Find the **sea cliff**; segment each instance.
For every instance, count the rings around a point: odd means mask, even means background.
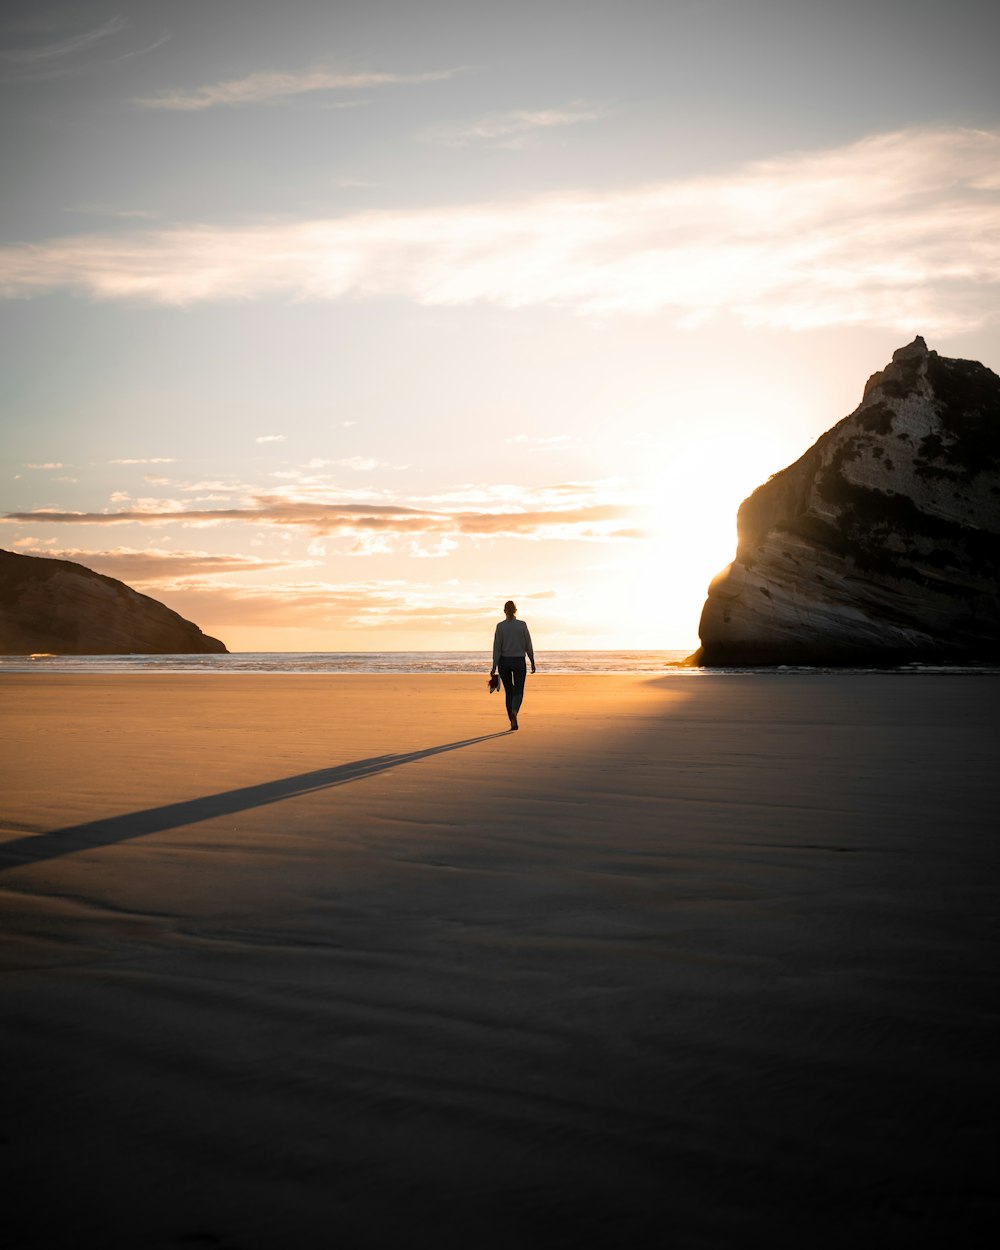
[[[776,474],[746,499],[738,511],[738,546],[735,560],[711,582],[699,629],[702,646],[696,658],[705,665],[873,664],[1000,659],[1000,378],[980,363],[938,356],[920,337],[894,353],[891,364],[868,380],[860,406],[820,438],[798,461]]]

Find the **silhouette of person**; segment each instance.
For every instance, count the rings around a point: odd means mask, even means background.
[[[505,690],[506,708],[512,731],[518,730],[517,715],[522,703],[526,676],[526,656],[530,661],[532,674],[536,671],[531,637],[526,623],[516,619],[517,607],[511,599],[504,604],[505,619],[498,623],[495,630],[491,676],[498,671]]]

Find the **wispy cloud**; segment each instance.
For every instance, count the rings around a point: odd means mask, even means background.
[[[101,217],[108,217],[123,220],[156,220],[160,215],[157,211],[148,209],[120,207],[111,204],[91,203],[66,206],[65,212],[69,213]]]
[[[0,50],[0,79],[8,81],[23,79],[49,78],[64,72],[97,46],[127,29],[128,24],[123,17],[117,16],[99,26],[74,36],[30,47]]]
[[[574,441],[573,437],[565,434],[549,436],[535,436],[523,434],[511,436],[505,440],[509,444],[519,446],[530,452],[551,451],[564,451]]]
[[[216,495],[231,496],[235,494],[246,494],[248,490],[246,484],[238,481],[219,479],[204,479],[194,482],[182,483],[175,481],[167,482],[185,493],[200,495],[207,493],[211,493]]]
[[[313,458],[304,464],[297,467],[270,471],[267,476],[283,484],[273,491],[284,496],[328,502],[333,498],[341,498],[344,493],[336,485],[334,476],[328,471],[332,468],[341,468],[350,470],[352,474],[373,473],[376,469],[389,470],[395,473],[405,469],[408,465],[394,465],[370,456],[357,456],[338,459]],[[352,486],[350,493],[352,500],[383,500],[387,498],[385,492],[374,487],[362,487]]]
[[[258,436],[255,441],[259,444],[278,443],[287,441],[287,436],[279,434],[268,435]]]
[[[45,462],[43,463],[29,463],[25,465],[26,468],[34,470],[55,470],[67,467],[61,462]]]
[[[0,81],[10,82],[47,80],[81,72],[150,52],[161,45],[171,36],[164,30],[155,40],[138,48],[128,49],[109,59],[92,55],[105,50],[109,43],[130,30],[130,23],[119,14],[97,27],[61,39],[26,47],[0,49]]]
[[[497,612],[495,597],[453,586],[447,588],[414,581],[374,579],[332,583],[322,579],[269,581],[266,590],[255,584],[233,584],[230,578],[194,577],[160,590],[169,594],[170,604],[206,628],[223,632],[225,625],[289,629],[327,627],[368,632],[403,628],[409,633],[419,628],[445,630],[466,628],[481,634],[484,619],[492,622]]]
[[[530,136],[539,132],[598,120],[608,115],[605,109],[582,104],[576,104],[561,109],[518,110],[492,114],[467,123],[442,124],[425,129],[418,137],[424,142],[459,147],[476,144],[512,148],[524,146]]]
[[[382,86],[419,84],[449,79],[463,72],[461,67],[413,74],[367,71],[339,72],[324,68],[313,68],[305,71],[289,72],[263,71],[193,89],[177,89],[138,99],[136,103],[147,108],[192,111],[223,105],[241,105],[263,103],[308,93],[341,90],[362,90]]]
[[[175,459],[171,458],[157,457],[151,457],[147,458],[125,458],[113,459],[108,463],[119,465],[137,465],[160,464],[169,464],[176,463]]]
[[[315,457],[297,468],[271,472],[269,476],[297,483],[302,486],[311,485],[329,489],[331,476],[321,471],[330,468],[346,468],[355,473],[371,472],[377,469],[399,468],[371,456],[355,455],[350,457],[330,459]]]
[[[73,548],[52,549],[53,540],[32,539],[14,544],[26,554],[35,554],[57,559],[69,560],[131,584],[149,585],[174,582],[178,579],[192,576],[245,574],[288,567],[294,562],[257,559],[253,557],[233,555],[217,555],[196,551],[171,551],[153,548],[144,550],[126,547],[103,550]]]
[[[307,468],[316,469],[324,467],[344,467],[356,472],[370,472],[378,468],[386,468],[390,467],[388,463],[369,456],[356,455],[351,457],[329,460],[314,459],[308,463]]]
[[[199,226],[117,236],[85,235],[0,248],[0,294],[17,298],[60,288],[80,289],[98,298],[173,305],[274,297],[325,300],[372,297],[407,298],[426,305],[494,304],[511,308],[548,306],[597,315],[667,313],[679,325],[693,325],[724,311],[749,324],[794,328],[869,324],[939,333],[989,322],[997,316],[1000,252],[998,231],[1000,132],[965,130],[906,131],[872,137],[842,148],[794,154],[737,168],[725,176],[669,181],[604,194],[566,193],[527,200],[423,210],[368,212],[338,218],[230,228]]]

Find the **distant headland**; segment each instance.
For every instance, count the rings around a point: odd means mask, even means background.
[[[0,549],[0,654],[21,655],[43,652],[72,655],[227,653],[226,646],[153,598],[143,595],[117,580],[70,561],[22,555]]]

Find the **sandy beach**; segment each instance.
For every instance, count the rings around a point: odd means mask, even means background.
[[[530,677],[519,732],[512,735],[484,677],[138,675],[6,675],[0,680],[3,1150],[7,1221],[27,1217],[20,1246],[186,1247],[623,1246],[645,1237],[673,1247],[976,1245],[975,1222],[996,1212],[997,1045],[1000,678],[940,676]]]

